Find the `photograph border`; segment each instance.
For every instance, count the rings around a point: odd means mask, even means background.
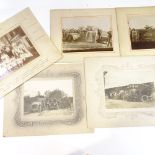
[[[74,94],[75,100],[74,98],[75,104],[75,114],[73,118],[65,120],[49,120],[31,121],[23,121],[21,117],[21,98],[23,97],[22,94],[22,86],[17,89],[16,92],[16,98],[15,96],[14,101],[17,105],[17,109],[14,117],[15,123],[16,125],[21,127],[36,126],[42,126],[58,124],[64,124],[69,125],[78,123],[82,118],[83,116],[83,114],[81,106],[82,99],[81,98],[81,78],[80,73],[76,72],[69,72],[71,73],[66,73],[52,74],[48,75],[48,76],[56,78],[69,77],[73,78],[74,89],[75,95]],[[46,76],[45,74],[44,76],[40,76],[39,78],[45,78]]]
[[[87,109],[88,127],[96,127],[100,128],[105,127],[110,127],[141,126],[151,125],[155,124],[155,108],[142,108],[132,109],[134,108],[126,109],[104,109],[104,92],[103,67],[106,66],[111,66],[110,62],[114,62],[112,66],[117,67],[115,66],[128,67],[130,63],[131,65],[135,70],[137,67],[141,68],[146,66],[155,68],[155,58],[151,56],[147,57],[135,57],[131,56],[133,57],[119,57],[89,58],[85,59],[85,66],[87,83],[86,88],[86,99]]]
[[[0,81],[0,97],[2,97],[7,94],[20,85],[37,74],[38,73],[54,63],[55,62],[59,60],[62,56],[62,52],[58,51],[54,44],[51,41],[46,33],[41,26],[38,21],[34,16],[32,12],[29,8],[26,8],[5,21],[1,23],[0,36],[3,36],[9,32],[15,27],[20,26],[24,29],[23,30],[32,43],[37,52],[40,56],[35,59],[19,69],[14,72],[12,72],[11,76],[8,76]],[[44,50],[45,51],[47,52],[45,54]]]
[[[151,52],[153,50],[155,50],[155,46],[154,48],[152,48],[144,49],[146,48],[142,49],[132,49],[132,45],[130,37],[129,22],[128,24],[129,20],[129,16],[130,17],[134,16],[132,17],[138,16],[143,17],[141,16],[146,16],[144,17],[149,16],[154,16],[155,18],[155,14],[146,14],[142,15],[138,14],[127,14],[126,18],[127,18],[128,32],[128,37],[130,44],[130,51],[131,53],[136,52],[140,52],[144,51]]]
[[[104,51],[82,52],[71,52],[63,53],[64,57],[63,58],[60,62],[64,63],[68,62],[71,63],[76,61],[77,62],[82,62],[84,58],[88,57],[105,56],[118,56],[120,55],[119,44],[118,31],[116,15],[116,11],[114,8],[102,9],[101,8],[95,9],[91,9],[87,8],[89,9],[62,9],[50,10],[50,37],[53,41],[59,50],[62,51],[62,18],[66,18],[83,17],[89,17],[100,16],[98,17],[105,16],[111,16],[111,25],[113,36],[113,51],[108,52]]]
[[[117,8],[116,11],[117,15],[118,31],[120,46],[120,51],[121,55],[126,56],[130,56],[137,55],[135,56],[155,55],[155,48],[145,49],[132,49],[130,37],[129,26],[129,17],[136,16],[155,16],[155,7],[136,7],[134,8],[127,7],[123,8]]]
[[[114,65],[110,65],[109,62],[105,62],[105,65],[104,62],[102,66],[100,62],[100,67],[95,74],[95,80],[94,78],[96,85],[97,83],[97,90],[96,94],[98,97],[99,102],[97,107],[97,111],[100,116],[101,117],[107,119],[116,119],[122,117],[130,118],[130,119],[139,117],[139,115],[147,116],[150,117],[155,116],[155,108],[154,106],[152,107],[132,108],[106,108],[106,103],[105,94],[104,83],[103,74],[100,73],[103,73],[105,66],[107,67],[114,68],[121,68],[119,67]],[[146,68],[151,67],[152,69],[155,68],[155,64],[147,64],[137,63],[138,68]],[[125,57],[123,61],[119,63],[120,64],[124,64],[123,67],[128,67],[128,61],[127,63],[124,61],[127,57],[126,58]],[[131,68],[134,66],[130,66]],[[130,57],[129,61],[131,59]],[[106,58],[105,59],[106,61]],[[130,62],[131,63],[131,60]]]

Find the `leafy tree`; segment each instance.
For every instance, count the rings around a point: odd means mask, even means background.
[[[58,89],[55,90],[51,92],[49,92],[49,98],[54,99],[60,100],[68,95],[62,91]]]
[[[152,26],[147,25],[146,24],[144,28],[147,30],[149,30],[153,28]]]
[[[45,98],[49,98],[50,94],[50,92],[52,91],[48,90],[47,91],[46,90],[44,94]]]

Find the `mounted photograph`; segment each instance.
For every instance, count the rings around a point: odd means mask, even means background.
[[[48,79],[44,78],[46,79],[37,79],[31,80],[25,83],[23,86],[24,97],[23,114],[25,118],[33,118],[31,119],[38,117],[36,118],[49,117],[55,115],[64,115],[62,116],[68,115],[72,115],[74,112],[74,108],[73,87],[73,83],[72,79]]]
[[[155,73],[151,70],[148,74],[148,70],[141,70],[135,69],[137,70],[127,69],[118,69],[114,70],[107,70],[103,72],[104,87],[105,95],[105,107],[110,109],[119,108],[144,108],[155,107],[155,81],[152,80],[149,76],[153,77]]]
[[[84,68],[83,63],[65,64],[60,64],[56,63],[55,65],[48,68],[41,72],[31,79],[10,93],[5,97],[4,118],[4,137],[13,136],[27,136],[46,135],[55,134],[84,133],[94,131],[88,128],[87,121],[86,111],[85,94],[85,87]]]
[[[86,95],[88,126],[101,128],[102,127],[120,127],[143,126],[148,126],[155,125],[155,58],[152,56],[148,57],[144,56],[135,57],[133,56],[123,57],[86,58],[85,61],[86,85]]]
[[[130,36],[131,46],[132,50],[149,49],[154,49],[155,47],[155,16],[143,15],[145,16],[128,16],[128,23]]]
[[[2,79],[10,73],[15,71],[17,70],[34,59],[39,56],[38,52],[37,52],[32,43],[27,36],[21,27],[22,26],[18,26],[11,31],[4,35],[0,37],[0,79]]]
[[[59,59],[61,58],[61,52],[56,49],[55,45],[51,41],[46,33],[29,8],[26,8],[12,17],[1,23],[0,34],[0,97],[4,96],[20,85],[34,76],[38,73],[46,68],[51,65]]]
[[[62,45],[63,51],[64,53],[73,52],[85,52],[104,51],[113,51],[112,34],[112,17],[110,16],[97,16],[87,17],[81,16],[83,17],[74,17],[62,18],[61,23],[62,21]]]

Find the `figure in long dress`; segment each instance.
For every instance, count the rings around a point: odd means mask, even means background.
[[[22,42],[19,42],[18,46],[19,50],[23,51],[20,53],[23,53],[26,58],[32,57],[33,55],[32,54],[26,47]]]
[[[88,30],[86,34],[86,41],[92,43],[96,43],[97,37],[97,32],[98,31],[94,30],[90,29],[92,30]]]
[[[16,42],[12,42],[11,44],[12,48],[12,52],[16,59],[19,58],[20,58],[20,52],[18,47],[17,46]]]
[[[4,52],[2,52],[1,55],[1,59],[4,67],[9,71],[11,70],[10,65],[10,59],[8,55]]]
[[[19,49],[16,42],[12,42],[11,47],[12,45],[12,52],[15,58],[14,60],[15,60],[14,64],[15,62],[19,67],[23,66],[23,60],[24,62],[25,58],[22,58],[21,54],[22,55],[21,50],[19,50]]]
[[[8,71],[4,63],[2,61],[0,64],[0,77],[4,76]]]
[[[89,42],[93,42],[92,31],[87,31],[86,36],[86,41]]]

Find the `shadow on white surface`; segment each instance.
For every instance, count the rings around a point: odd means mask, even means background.
[[[101,140],[86,147],[82,149],[77,150],[69,154],[70,155],[154,155],[155,153],[153,141],[154,141],[155,136],[153,133],[153,135],[150,133],[154,132],[155,127],[127,127],[125,128],[115,128],[97,129],[95,135],[98,136],[100,135],[102,137]],[[104,130],[109,130],[109,134],[111,134],[106,138],[103,137],[105,136],[102,136],[104,132]]]

